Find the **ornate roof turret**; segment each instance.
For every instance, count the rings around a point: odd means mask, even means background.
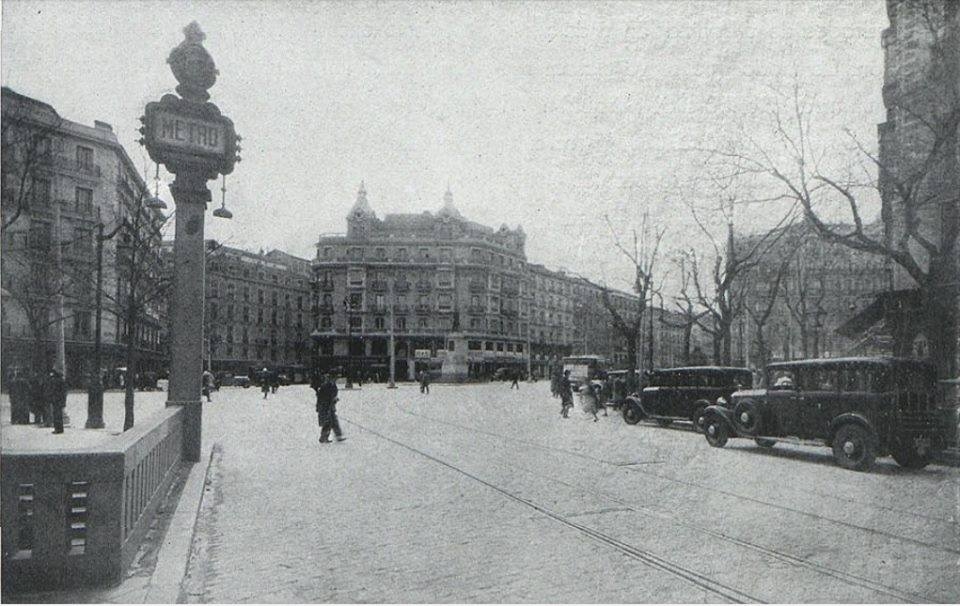
[[[453,196],[449,184],[443,198],[444,204],[437,214],[441,217],[448,217],[463,218],[453,203]]]
[[[372,217],[376,217],[375,212],[369,204],[367,197],[367,192],[363,181],[362,180],[357,195],[356,201],[350,211],[349,218]]]

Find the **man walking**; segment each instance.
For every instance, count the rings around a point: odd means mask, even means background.
[[[420,391],[425,394],[429,394],[429,384],[430,380],[429,373],[426,369],[421,371],[420,376]]]
[[[568,418],[569,409],[573,407],[572,394],[572,387],[569,378],[570,370],[564,370],[562,376],[559,381],[558,389],[561,400],[561,416],[564,418]]]
[[[338,390],[336,384],[329,374],[324,373],[321,378],[319,386],[315,387],[317,396],[316,408],[318,416],[318,423],[321,428],[319,443],[330,443],[329,435],[332,429],[337,441],[345,440],[342,433],[336,413],[336,406]]]
[[[61,374],[55,369],[51,369],[44,382],[44,400],[53,422],[54,429],[53,434],[60,434],[64,433],[64,417],[63,413],[66,403],[66,387],[65,382]]]
[[[510,387],[512,389],[514,388],[519,389],[519,385],[518,383],[520,376],[520,371],[517,369],[513,369],[511,375],[512,381]]]
[[[215,379],[213,374],[209,370],[205,370],[202,374],[202,395],[206,396],[208,402],[211,402],[211,392],[215,386]]]

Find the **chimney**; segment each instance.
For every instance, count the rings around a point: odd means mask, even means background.
[[[113,133],[112,125],[103,121],[95,120],[94,124],[95,128],[108,131]]]

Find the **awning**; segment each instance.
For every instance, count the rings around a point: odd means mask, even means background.
[[[868,332],[883,332],[878,325],[886,320],[891,310],[905,311],[920,306],[920,291],[916,289],[903,289],[892,291],[885,291],[877,294],[871,304],[839,326],[835,332],[843,336],[853,338]]]

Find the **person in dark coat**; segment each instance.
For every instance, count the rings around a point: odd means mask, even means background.
[[[511,373],[511,383],[510,387],[511,389],[515,388],[519,389],[519,385],[518,383],[520,376],[520,371],[517,369],[513,369]]]
[[[336,404],[338,400],[338,389],[335,382],[328,374],[324,374],[319,381],[314,383],[317,396],[316,408],[318,416],[318,423],[321,428],[319,443],[330,443],[329,435],[332,429],[337,441],[345,440],[340,427],[336,412]]]
[[[32,373],[28,376],[26,390],[29,395],[30,401],[30,408],[33,415],[33,422],[38,425],[50,427],[50,420],[46,414],[46,407],[43,388],[43,377],[36,373]]]
[[[63,413],[66,403],[66,384],[61,374],[55,369],[51,369],[44,381],[44,401],[47,406],[47,410],[51,412],[54,429],[53,434],[64,434],[64,422]]]
[[[429,371],[423,369],[420,374],[420,389],[421,393],[429,394],[429,390],[430,376]]]
[[[570,372],[569,370],[565,370],[559,381],[558,389],[562,404],[561,405],[561,416],[564,418],[568,418],[569,409],[573,407],[572,387],[569,378]]]

